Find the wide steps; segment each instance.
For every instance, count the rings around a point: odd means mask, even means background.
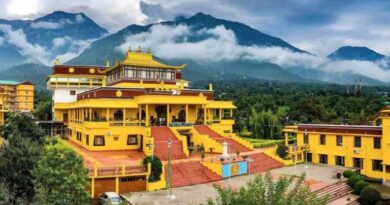
[[[328,203],[329,203],[336,200],[348,195],[348,194],[352,193],[353,189],[346,184],[347,183],[342,182],[338,182],[326,187],[325,187],[322,189],[316,191],[313,193],[316,193],[318,197],[328,197]]]
[[[210,128],[206,125],[198,125],[194,128],[201,134],[207,135],[211,138],[215,140],[219,143],[221,144],[225,142],[226,142],[229,144],[228,148],[228,152],[230,153],[234,153],[238,151],[241,152],[246,152],[251,151],[251,150],[237,142],[227,137],[222,136],[217,133]]]
[[[168,127],[152,127],[151,130],[151,134],[154,139],[154,154],[159,157],[161,161],[167,161],[168,159],[168,141],[170,140],[172,141],[171,148],[171,159],[174,160],[186,159],[188,157],[184,154],[183,150],[183,146],[182,142],[177,139],[177,138]]]
[[[251,174],[256,173],[264,172],[268,171],[272,169],[283,167],[284,165],[278,161],[275,160],[270,157],[269,157],[263,153],[256,153],[258,154],[254,154],[247,156],[252,159],[253,159],[253,162],[250,162],[249,165],[249,171]]]
[[[192,162],[187,162],[172,164],[172,187],[177,187],[193,185],[207,183],[219,180],[223,179],[222,178],[202,165],[200,162],[194,162],[196,161]],[[164,173],[167,173],[167,169],[166,172]]]

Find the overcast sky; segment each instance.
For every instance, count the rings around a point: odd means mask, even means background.
[[[178,16],[190,16],[198,12],[202,12],[220,18],[242,22],[251,26],[263,32],[283,39],[301,49],[321,55],[326,55],[342,45],[366,46],[384,54],[390,55],[390,2],[385,0],[272,0],[177,0],[173,1],[153,0],[85,0],[81,1],[67,0],[0,0],[0,18],[7,19],[33,19],[44,15],[53,11],[60,10],[77,13],[81,11],[111,32],[115,32],[131,24],[146,24],[158,21],[171,20]]]

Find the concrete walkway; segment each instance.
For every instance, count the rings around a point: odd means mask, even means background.
[[[245,185],[249,181],[255,177],[255,175],[244,175],[222,180],[214,183],[210,183],[176,188],[172,189],[176,199],[170,199],[167,197],[169,194],[168,190],[163,190],[152,192],[138,192],[124,195],[137,205],[178,205],[187,204],[191,205],[207,204],[207,199],[215,199],[218,195],[217,191],[214,189],[213,184],[218,184],[224,187],[230,186],[235,189]],[[289,176],[298,176],[303,172],[307,173],[305,183],[314,191],[325,187],[339,180],[332,178],[332,173],[335,169],[339,169],[339,167],[316,165],[311,165],[307,168],[303,165],[298,165],[295,167],[284,167],[272,170],[270,172],[273,177],[277,178],[282,175]],[[332,202],[332,205],[343,205],[348,203],[347,197]],[[354,199],[354,195],[349,198]]]

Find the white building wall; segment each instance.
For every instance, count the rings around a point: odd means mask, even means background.
[[[52,98],[54,103],[68,103],[77,101],[77,94],[90,90],[90,88],[55,88],[53,92],[53,94]],[[75,91],[76,92],[75,95],[70,95],[71,91]]]

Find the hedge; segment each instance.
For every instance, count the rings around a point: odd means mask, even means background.
[[[353,175],[347,180],[347,184],[352,188],[354,187],[356,183],[363,180],[363,177],[360,176],[356,174],[354,175]]]
[[[354,185],[353,190],[353,194],[360,195],[362,190],[366,187],[369,186],[369,183],[366,182],[362,180],[360,181],[359,181]]]
[[[382,198],[380,192],[375,188],[371,186],[368,186],[362,189],[359,201],[362,205],[371,205],[375,204],[380,201],[381,201]]]
[[[348,169],[349,170],[345,170],[343,173],[343,176],[346,178],[350,178],[351,176],[356,174],[356,172],[352,170]]]

